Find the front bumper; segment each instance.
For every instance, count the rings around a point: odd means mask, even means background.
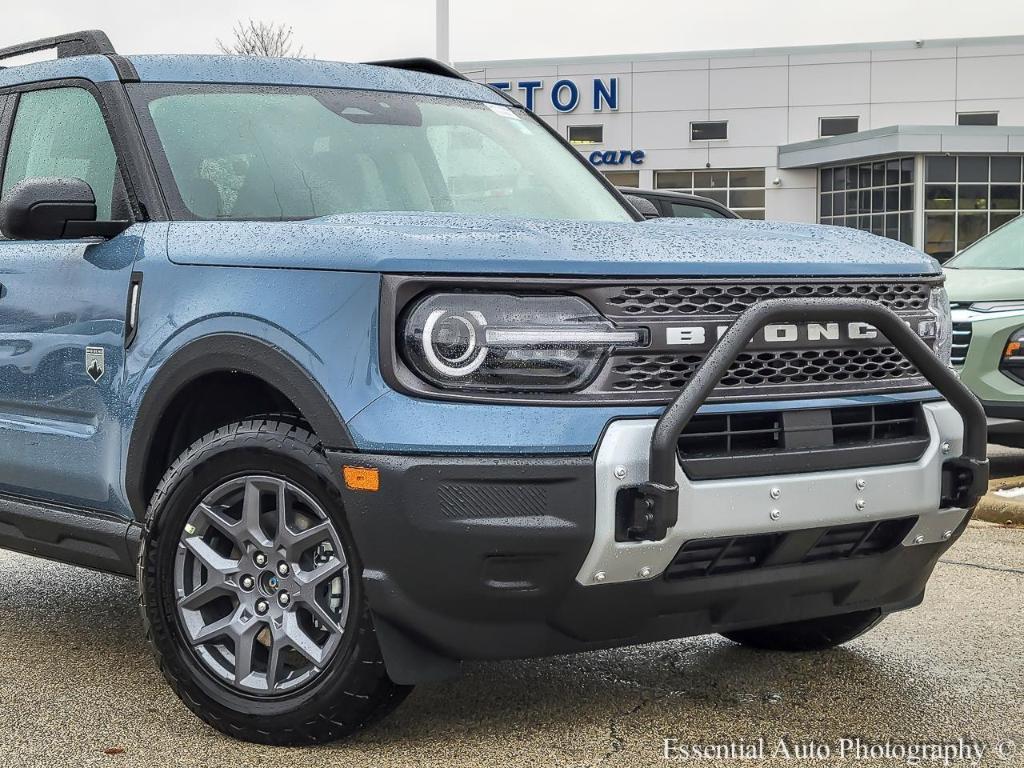
[[[593,457],[496,457],[402,456],[332,452],[329,456],[339,473],[343,465],[371,466],[381,473],[378,493],[346,491],[344,501],[363,567],[364,583],[392,677],[403,682],[418,682],[452,673],[458,660],[536,656],[668,639],[880,607],[887,613],[918,604],[934,563],[965,527],[969,510],[939,507],[942,462],[962,449],[963,424],[953,407],[943,402],[923,404],[930,435],[929,447],[917,462],[893,466],[734,480],[690,481],[680,472],[680,518],[664,541],[614,542],[614,500],[617,489],[647,475],[647,454],[654,419],[613,421]],[[873,556],[779,565],[685,580],[670,580],[663,575],[683,543],[692,540],[772,531],[782,533],[910,516],[918,519],[898,546]]]
[[[772,299],[753,305],[729,327],[658,420],[613,420],[592,456],[488,458],[329,454],[339,472],[345,465],[370,466],[380,473],[376,492],[346,492],[347,515],[363,562],[363,578],[390,675],[398,682],[412,683],[448,673],[458,659],[542,655],[788,622],[867,609],[897,610],[918,603],[936,560],[965,527],[972,506],[987,482],[984,412],[976,399],[892,311],[858,299]],[[895,345],[948,401],[923,405],[928,431],[927,449],[917,460],[876,467],[699,481],[689,479],[677,459],[677,442],[693,416],[757,330],[768,323],[820,319],[866,320]],[[682,580],[671,567],[695,540],[702,550],[720,548],[709,566]],[[737,568],[716,569],[741,537]],[[873,538],[880,528],[890,533],[883,545]],[[852,548],[840,542],[852,533],[858,540]],[[822,551],[818,545],[825,539],[837,543]]]

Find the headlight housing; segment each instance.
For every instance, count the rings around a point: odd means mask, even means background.
[[[404,316],[399,329],[400,350],[409,367],[422,378],[440,388],[469,391],[511,391],[534,392],[575,390],[584,386],[594,378],[609,352],[616,347],[637,347],[646,344],[645,329],[619,330],[582,298],[561,295],[519,296],[508,293],[433,293],[418,301]]]
[[[1010,334],[1001,356],[999,368],[1018,381],[1024,380],[1024,327],[1017,329]]]
[[[951,362],[952,330],[951,310],[946,290],[942,287],[937,287],[932,289],[929,302],[929,309],[935,320],[935,335],[934,352],[945,365],[949,366]]]

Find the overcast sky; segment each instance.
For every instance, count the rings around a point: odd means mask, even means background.
[[[726,2],[670,0],[451,0],[451,54],[455,61],[760,47],[772,46],[1024,34],[1024,2],[1018,0],[857,0],[841,3],[812,0],[730,0]],[[4,21],[0,31],[0,46],[72,30],[104,28],[120,52],[214,52],[217,38],[229,39],[236,20],[251,18],[292,24],[296,40],[321,59],[354,60],[434,54],[434,0],[187,0],[148,2],[133,0],[0,0]]]

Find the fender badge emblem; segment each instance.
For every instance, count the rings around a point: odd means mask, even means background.
[[[85,366],[86,372],[95,383],[103,376],[105,368],[105,351],[103,347],[96,347],[90,346],[85,348]]]

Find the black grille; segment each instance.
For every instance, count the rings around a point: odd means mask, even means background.
[[[605,306],[601,308],[609,315],[637,316],[650,315],[662,317],[679,316],[707,316],[737,315],[759,301],[772,298],[861,298],[875,301],[897,312],[922,312],[928,309],[931,286],[928,282],[888,282],[882,283],[849,281],[835,282],[749,283],[695,282],[678,285],[641,285],[600,290]]]
[[[665,578],[671,580],[708,577],[769,567],[864,557],[885,553],[898,546],[918,521],[916,517],[903,518],[789,532],[691,540],[683,544],[666,570]]]
[[[789,385],[802,385],[911,380],[919,380],[919,375],[911,363],[893,345],[861,348],[742,352],[718,385],[718,395],[728,394],[729,390],[763,386],[782,387]],[[703,355],[691,354],[634,355],[616,359],[612,365],[607,387],[617,392],[652,392],[678,389],[684,386],[703,360]]]
[[[953,322],[952,327],[951,363],[954,365],[963,365],[967,355],[972,336],[972,324],[969,322]]]
[[[633,403],[664,403],[687,384],[717,338],[740,314],[761,301],[773,299],[855,298],[876,302],[894,311],[916,330],[930,318],[930,293],[941,281],[941,277],[882,281],[861,278],[781,281],[726,279],[664,280],[646,283],[585,285],[575,290],[621,328],[649,328],[648,347],[616,350],[580,396],[620,400]],[[825,316],[810,321],[772,326],[775,334],[786,333],[791,342],[759,332],[708,397],[710,401],[742,401],[805,396],[820,397],[927,389],[929,383],[899,351],[882,336],[865,335],[857,323],[828,323]]]
[[[698,415],[693,418],[678,439],[677,454],[686,475],[696,480],[820,471],[824,469],[853,468],[883,464],[889,465],[917,460],[927,447],[929,437],[919,404],[913,403],[892,403],[838,408]]]

